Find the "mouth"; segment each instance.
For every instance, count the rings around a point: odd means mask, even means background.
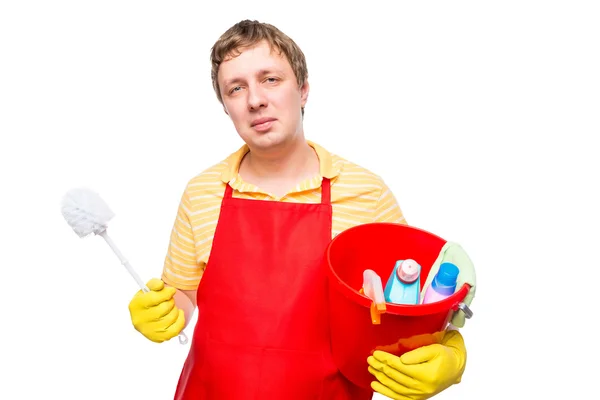
[[[254,120],[251,124],[251,125],[255,130],[260,131],[264,131],[269,130],[275,120],[277,119],[274,118],[259,118],[261,119]]]
[[[251,125],[252,127],[274,121],[276,119],[274,118],[261,118],[253,121],[252,121]]]

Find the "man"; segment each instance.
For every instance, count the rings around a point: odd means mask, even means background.
[[[304,109],[309,93],[308,74],[304,54],[292,40],[273,26],[253,21],[242,21],[229,29],[213,46],[211,57],[213,86],[219,100],[245,145],[223,161],[192,178],[184,191],[174,226],[161,280],[148,281],[149,293],[138,292],[129,304],[133,326],[149,339],[159,343],[177,336],[186,325],[196,306],[199,312],[190,350],[177,387],[175,399],[371,399],[373,392],[356,387],[339,373],[331,358],[327,314],[322,305],[327,299],[327,279],[321,263],[326,246],[337,233],[359,224],[378,221],[405,223],[401,210],[391,192],[379,177],[305,139],[303,128]],[[460,381],[465,365],[466,352],[460,332],[449,331],[443,343],[410,352],[401,359],[382,351],[369,358],[367,367],[374,376],[372,390],[397,399],[425,399]]]

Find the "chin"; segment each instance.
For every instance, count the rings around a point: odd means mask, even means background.
[[[249,146],[253,146],[258,148],[265,149],[276,147],[286,141],[286,136],[278,132],[266,132],[258,134],[255,133],[249,137],[249,141],[245,141]]]

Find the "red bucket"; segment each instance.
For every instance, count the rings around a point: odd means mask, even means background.
[[[435,303],[412,305],[401,305],[386,303],[386,312],[380,315],[380,324],[373,324],[371,317],[371,300],[359,292],[363,283],[363,271],[370,268],[380,276],[384,288],[397,260],[413,259],[421,265],[421,290],[433,264],[447,241],[426,231],[405,225],[389,223],[372,223],[355,226],[337,235],[327,247],[325,261],[329,277],[329,304],[332,354],[335,362],[341,373],[355,385],[368,389],[375,378],[368,372],[367,357],[376,350],[382,350],[399,356],[406,352],[422,346],[440,342],[451,316],[468,293],[470,287],[466,283],[450,297]]]

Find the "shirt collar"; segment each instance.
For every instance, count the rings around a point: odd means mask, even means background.
[[[315,151],[319,159],[321,176],[325,178],[332,179],[338,176],[340,172],[340,164],[334,165],[333,162],[331,153],[316,143],[307,140],[307,142]],[[228,183],[237,176],[242,159],[247,154],[249,150],[248,146],[245,143],[242,147],[225,159],[226,166],[221,175],[221,180],[226,183]]]

